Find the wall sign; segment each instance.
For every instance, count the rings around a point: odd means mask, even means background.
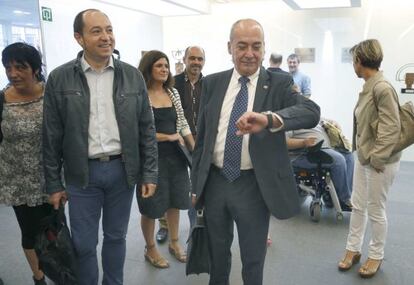
[[[295,48],[294,50],[295,54],[296,54],[299,56],[301,64],[302,63],[314,63],[315,61],[315,48]]]
[[[52,12],[51,8],[45,7],[41,7],[42,19],[43,21],[47,21],[52,22],[53,18],[52,20]]]
[[[342,48],[341,53],[341,59],[342,63],[351,63],[353,62],[353,58],[350,52],[350,48]]]

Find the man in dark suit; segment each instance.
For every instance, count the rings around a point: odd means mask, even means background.
[[[289,73],[281,69],[280,66],[282,63],[283,57],[281,54],[275,53],[271,53],[271,55],[269,59],[269,63],[270,65],[267,70],[273,72],[278,72],[282,73],[289,74]]]
[[[234,69],[210,75],[204,78],[199,115],[196,144],[193,156],[193,164],[192,179],[195,208],[204,207],[209,240],[210,258],[210,285],[228,285],[231,265],[231,249],[234,221],[237,225],[241,257],[243,266],[242,273],[244,285],[262,285],[263,269],[266,250],[266,242],[270,213],[280,219],[286,219],[296,214],[299,210],[299,200],[285,141],[285,131],[295,129],[315,127],[319,120],[319,107],[311,101],[291,91],[293,83],[291,76],[266,71],[262,66],[264,51],[264,33],[262,27],[256,20],[244,19],[236,22],[232,27],[228,44],[228,50],[233,59]]]

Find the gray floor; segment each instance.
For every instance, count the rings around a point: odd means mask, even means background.
[[[319,223],[311,222],[308,215],[308,201],[303,204],[302,213],[296,217],[286,221],[279,221],[272,217],[270,229],[274,244],[269,248],[266,260],[264,279],[264,284],[281,285],[308,285],[325,284],[346,285],[350,284],[377,285],[410,285],[414,284],[414,206],[414,191],[413,187],[414,163],[402,163],[400,171],[389,196],[388,209],[389,231],[386,249],[386,257],[379,273],[372,280],[361,280],[357,274],[357,267],[346,273],[337,272],[336,263],[343,253],[349,220],[349,214],[345,214],[344,220],[337,222],[333,211],[325,210]],[[173,260],[169,254],[166,245],[161,246],[162,253],[169,259],[171,267],[165,270],[155,269],[143,260],[144,244],[139,224],[139,216],[135,201],[134,203],[127,242],[127,258],[125,268],[125,284],[154,285],[162,284],[183,285],[208,284],[208,275],[185,277],[185,266]],[[21,285],[32,284],[30,271],[19,246],[20,240],[18,228],[12,209],[4,206],[0,206],[0,275],[6,285]],[[233,265],[230,284],[235,285],[243,284],[240,277],[241,266],[237,240],[234,241],[233,248]],[[185,211],[182,213],[180,237],[184,240],[189,227]],[[366,246],[362,252],[366,254]]]

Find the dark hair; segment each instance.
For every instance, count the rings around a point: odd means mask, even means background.
[[[183,57],[184,59],[188,56],[189,50],[193,48],[197,48],[201,50],[203,54],[204,58],[205,57],[205,53],[204,49],[198,46],[188,46],[185,50],[184,57]]]
[[[42,61],[40,52],[34,47],[28,44],[21,42],[16,42],[5,47],[2,52],[2,61],[4,68],[13,61],[17,63],[30,66],[38,81],[46,81],[42,72]]]
[[[76,15],[74,21],[73,25],[74,33],[78,33],[82,35],[83,33],[84,22],[83,19],[83,14],[86,12],[92,11],[101,12],[100,10],[91,8],[93,9],[87,9],[80,12]]]
[[[174,79],[171,73],[169,60],[166,54],[160,51],[156,50],[152,50],[147,52],[146,52],[141,59],[138,68],[141,73],[142,73],[148,89],[151,88],[152,84],[153,84],[152,71],[153,66],[159,59],[164,58],[166,59],[169,66],[169,74],[167,79],[165,83],[164,81],[163,87],[166,89],[170,89],[173,87],[174,83]]]
[[[272,53],[270,57],[270,61],[274,64],[278,64],[282,63],[283,57],[282,55],[276,53]]]
[[[296,59],[298,62],[299,63],[300,63],[300,59],[298,55],[294,53],[292,54],[290,54],[287,59],[288,60],[292,60]]]

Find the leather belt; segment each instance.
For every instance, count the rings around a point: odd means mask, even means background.
[[[103,156],[98,158],[93,158],[89,159],[90,161],[107,162],[117,159],[123,158],[122,157],[121,153],[116,155]]]
[[[240,170],[240,176],[248,175],[254,173],[254,169],[253,168],[251,169]],[[213,164],[211,164],[211,170],[213,170],[219,172],[220,172],[221,175],[222,168],[220,168]]]

